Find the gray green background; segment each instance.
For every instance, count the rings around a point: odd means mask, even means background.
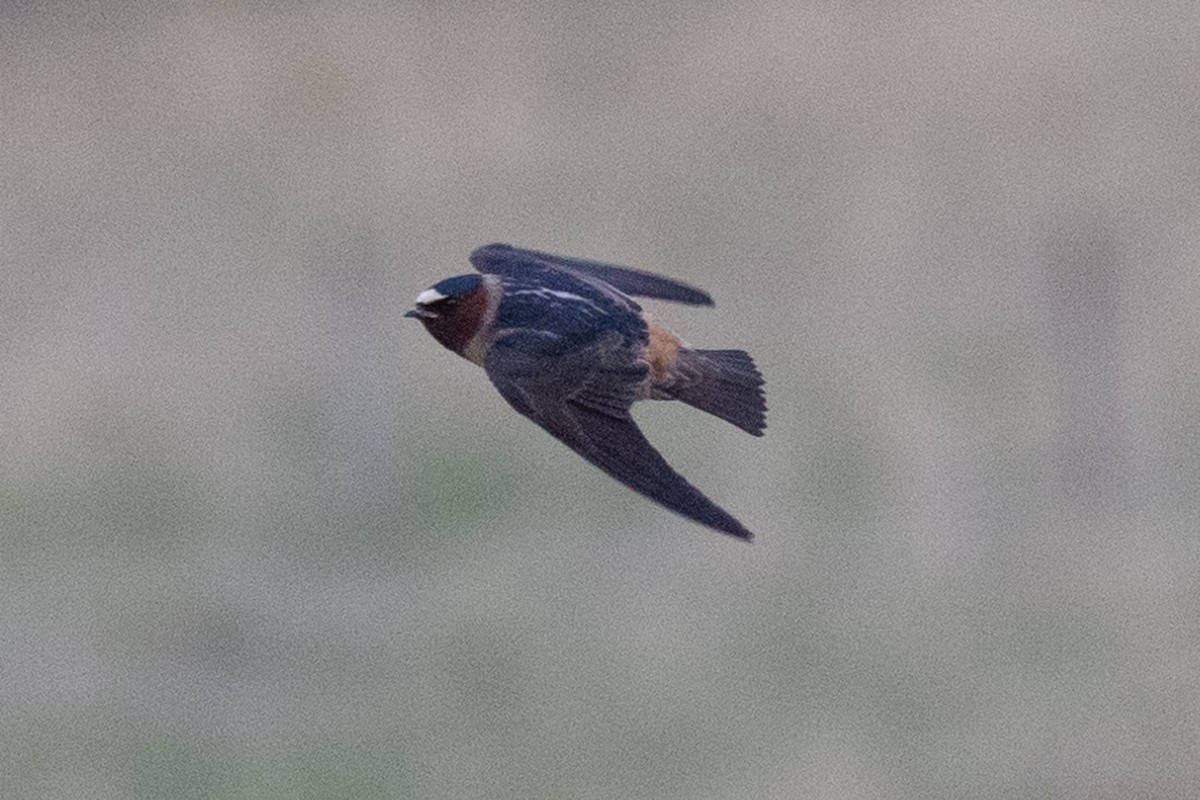
[[[0,22],[0,795],[17,798],[1174,798],[1200,794],[1200,14],[1189,4],[713,2],[691,3],[3,3]],[[639,405],[637,418],[670,461],[759,535],[750,547],[687,522],[620,488],[507,408],[479,370],[441,348],[402,313],[423,287],[466,269],[470,248],[494,240],[636,265],[708,288],[716,309],[653,308],[694,345],[748,348],[768,378],[769,430],[761,441],[678,404]]]

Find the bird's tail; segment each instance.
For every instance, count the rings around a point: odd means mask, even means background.
[[[697,350],[680,347],[675,368],[678,375],[687,376],[665,390],[672,397],[724,420],[756,436],[762,436],[765,428],[766,405],[763,390],[763,379],[749,354],[740,350]]]

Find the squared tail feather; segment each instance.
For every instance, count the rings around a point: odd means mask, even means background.
[[[678,355],[677,372],[687,377],[666,390],[672,397],[724,420],[756,436],[762,436],[766,425],[766,407],[762,376],[749,354],[740,350],[697,350],[681,348]]]

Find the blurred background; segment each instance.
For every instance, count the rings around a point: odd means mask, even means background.
[[[0,772],[6,798],[675,798],[1182,797],[1200,793],[1200,16],[1190,3],[1127,10],[1119,4],[808,4],[719,1],[651,4],[10,2],[0,7]],[[759,535],[750,546],[685,521],[624,490],[507,408],[479,369],[445,351],[403,313],[423,287],[468,269],[468,251],[493,240],[647,268],[709,289],[716,309],[652,308],[692,344],[749,349],[767,377],[770,429],[761,441],[680,404],[639,405],[637,420],[675,466]]]

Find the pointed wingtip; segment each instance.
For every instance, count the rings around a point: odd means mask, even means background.
[[[754,534],[739,523],[737,523],[737,528],[728,528],[722,527],[717,529],[732,537],[745,542],[749,544],[753,543],[754,538]]]

